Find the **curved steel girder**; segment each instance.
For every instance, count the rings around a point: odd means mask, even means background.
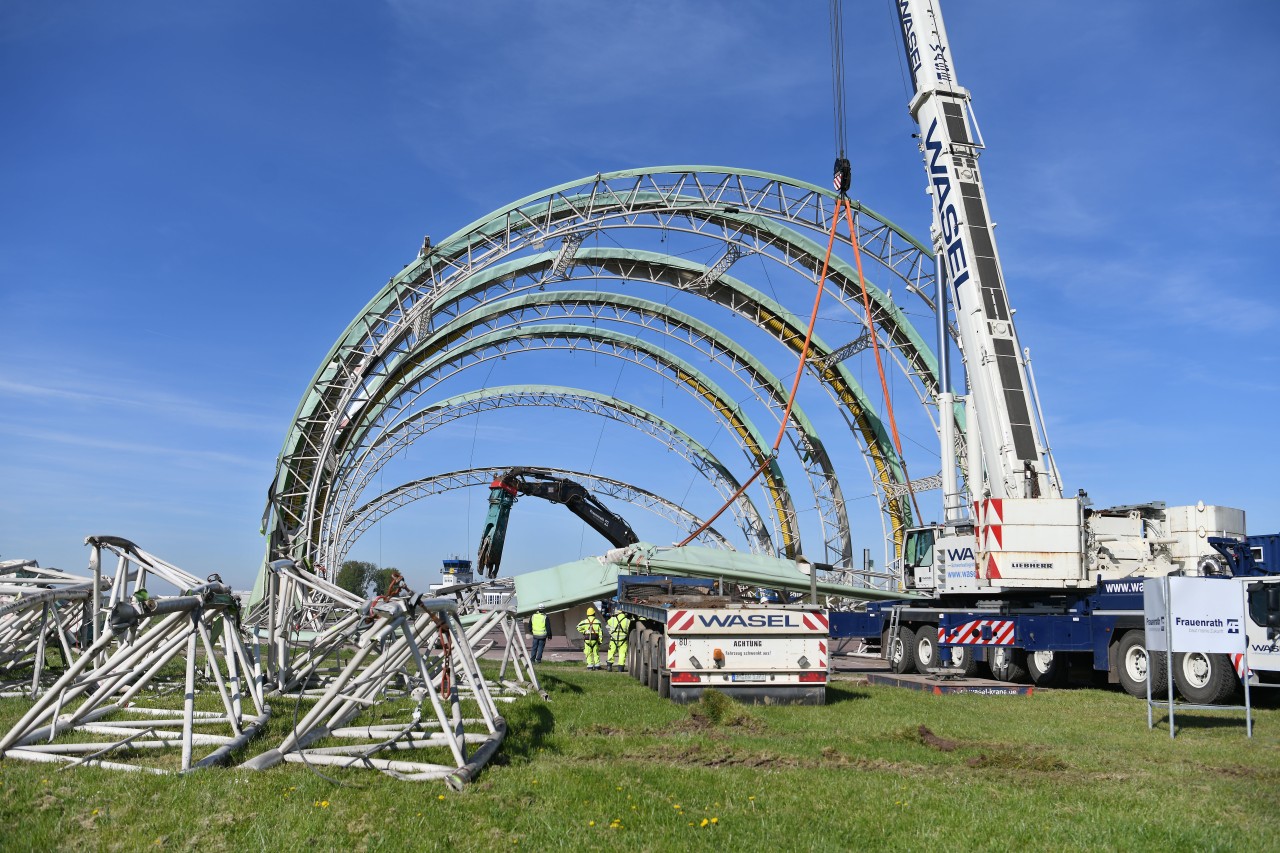
[[[762,172],[728,170],[717,167],[667,167],[662,169],[615,172],[568,184],[523,199],[469,226],[393,278],[332,348],[299,405],[278,464],[278,476],[271,486],[264,528],[275,512],[271,549],[274,554],[294,550],[305,559],[306,540],[298,540],[317,498],[312,477],[320,470],[342,411],[386,342],[413,321],[412,310],[425,296],[428,305],[450,277],[462,277],[516,245],[555,238],[601,216],[698,217],[732,231],[744,223],[734,221],[745,209],[751,218],[768,217],[825,234],[834,208],[834,194],[815,186]],[[922,290],[933,280],[928,270],[929,251],[892,223],[859,205],[859,243],[872,257],[906,282]],[[882,310],[896,311],[878,290],[870,292]],[[812,267],[815,253],[809,250],[807,266]],[[889,324],[910,331],[907,322]]]
[[[837,403],[848,411],[882,492],[885,512],[890,518],[892,539],[900,545],[904,531],[912,525],[911,505],[900,488],[905,481],[903,468],[888,432],[856,379],[843,363],[823,361],[836,351],[816,335],[811,345],[814,357],[806,365],[811,374],[817,377]],[[706,266],[667,255],[635,249],[579,248],[559,280],[577,280],[584,276],[568,274],[574,266],[586,266],[593,280],[609,277],[633,281],[643,281],[682,289],[707,274]],[[550,252],[495,264],[459,282],[437,300],[432,309],[436,317],[456,317],[494,301],[483,296],[491,288],[509,295],[547,285],[546,273],[559,261],[556,253]],[[700,292],[705,298],[747,319],[799,355],[807,331],[806,325],[773,299],[724,272]],[[522,288],[517,282],[526,277],[530,282]],[[425,337],[425,329],[419,328],[416,338]]]
[[[324,556],[323,565],[340,565],[339,549],[345,551],[352,539],[348,531],[354,511],[350,505],[363,491],[384,463],[432,429],[473,414],[505,407],[541,406],[575,410],[611,418],[651,436],[690,462],[711,484],[724,499],[732,499],[742,485],[715,456],[692,437],[656,414],[606,395],[585,390],[558,386],[516,385],[490,388],[458,395],[432,404],[378,437],[354,467],[340,473],[338,480],[344,484],[350,484],[327,517],[319,551]],[[767,526],[749,496],[744,493],[731,502],[731,509],[752,553],[774,553]]]
[[[366,400],[376,412],[381,399],[391,400],[403,394],[425,393],[428,379],[434,384],[441,380],[436,374],[454,366],[453,373],[492,358],[535,349],[563,348],[607,355],[634,354],[633,362],[685,387],[714,414],[724,419],[755,469],[764,466],[763,482],[776,528],[775,533],[783,555],[793,558],[799,547],[799,535],[795,522],[795,511],[780,468],[770,456],[765,439],[741,407],[712,380],[691,364],[640,339],[608,330],[550,324],[488,333],[464,341],[458,346],[443,353],[420,353],[407,361],[397,373],[404,381],[378,387],[379,399]],[[342,427],[357,434],[367,431],[377,418],[361,411],[357,420]],[[327,505],[331,485],[326,479],[317,506]],[[309,534],[313,544],[317,544],[320,531],[316,529]],[[340,461],[334,458],[332,464],[335,471]]]
[[[525,325],[531,315],[541,320],[565,320],[550,313],[552,309],[588,308],[598,320],[605,309],[614,313],[614,318],[687,342],[736,375],[781,424],[790,389],[748,351],[710,325],[668,306],[638,297],[583,291],[533,292],[481,305],[438,329],[405,359],[445,350],[455,342],[477,334],[478,330],[495,331],[503,324]],[[824,562],[848,566],[852,557],[852,545],[844,502],[835,470],[818,434],[800,406],[793,406],[787,433],[813,489],[824,546]],[[394,429],[394,421],[418,399],[401,394],[385,398],[379,410],[376,394],[362,412],[362,422],[371,424],[365,435],[352,430],[347,442],[350,449],[339,454],[339,466],[333,477],[337,493],[328,503],[340,502],[346,462],[370,436],[376,436],[381,430]],[[396,366],[388,364],[387,383],[394,385],[400,375]]]
[[[344,541],[338,559],[343,560],[350,547],[368,527],[395,510],[424,497],[460,488],[475,486],[489,486],[495,478],[513,466],[468,469],[435,475],[403,484],[378,496],[355,510],[351,519],[351,536]],[[542,468],[553,475],[573,479],[595,494],[617,499],[645,509],[691,532],[703,523],[699,517],[673,502],[633,485],[599,475],[557,468]],[[733,547],[715,528],[709,528],[696,538],[700,544],[733,551]]]

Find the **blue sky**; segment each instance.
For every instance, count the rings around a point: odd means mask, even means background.
[[[218,570],[241,586],[252,581],[264,548],[257,529],[277,454],[304,387],[339,333],[383,283],[413,257],[424,233],[439,239],[513,200],[599,171],[690,162],[757,169],[826,184],[833,152],[825,2],[446,3],[384,2],[0,4],[0,213],[0,321],[0,558],[25,557],[72,571],[85,567],[84,535],[119,534],[197,574]],[[959,80],[970,89],[988,149],[982,164],[1021,339],[1031,349],[1052,443],[1068,489],[1086,488],[1098,504],[1208,501],[1246,508],[1251,532],[1280,531],[1279,463],[1273,437],[1279,393],[1274,249],[1280,216],[1273,82],[1280,71],[1280,6],[1255,3],[1146,2],[1073,4],[974,0],[944,6]],[[929,214],[896,33],[887,2],[846,2],[845,51],[854,196],[921,238],[928,234]],[[621,436],[535,412],[465,426],[410,454],[418,474],[474,464],[568,464],[557,443],[592,449],[578,464],[625,479],[632,461]],[[352,554],[433,578],[441,556],[473,553],[484,515],[484,494],[448,494],[400,511],[364,537]],[[597,552],[603,546],[552,508],[524,504],[513,519],[507,566],[516,571]],[[627,371],[561,360],[532,370],[542,378],[632,387]],[[868,491],[855,450],[823,427],[832,453],[850,455],[848,499]],[[669,542],[671,532],[634,522],[641,533]],[[656,385],[636,388],[641,400],[668,393]]]

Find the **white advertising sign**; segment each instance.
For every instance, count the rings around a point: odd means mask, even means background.
[[[1170,645],[1173,651],[1234,654],[1244,652],[1245,643],[1244,622],[1244,604],[1239,585],[1219,579],[1172,577],[1167,579],[1170,602],[1165,602],[1165,578],[1147,579],[1144,584],[1144,609],[1147,649],[1151,651],[1166,651]]]

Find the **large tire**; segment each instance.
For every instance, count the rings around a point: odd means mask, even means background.
[[[1009,646],[998,645],[987,647],[987,658],[993,678],[1000,681],[1015,683],[1024,681],[1027,677],[1026,656],[1025,651]]]
[[[1164,652],[1148,653],[1145,644],[1145,632],[1136,628],[1127,632],[1121,638],[1117,651],[1116,661],[1118,681],[1125,692],[1132,696],[1145,699],[1147,695],[1146,682],[1149,674],[1151,679],[1151,696],[1156,699],[1165,698],[1168,692],[1166,660]]]
[[[665,669],[661,669],[658,675],[658,685],[657,690],[660,697],[665,699],[670,698],[671,690],[671,679],[670,672]]]
[[[1025,660],[1028,675],[1034,685],[1042,687],[1051,687],[1060,686],[1066,683],[1068,666],[1066,654],[1059,652],[1047,651],[1027,652]]]
[[[627,674],[633,677],[635,676],[635,663],[636,645],[639,635],[639,630],[631,632],[627,649],[627,653],[625,659],[625,667]]]
[[[910,673],[915,671],[914,645],[914,632],[909,628],[899,627],[893,637],[886,631],[883,640],[891,670],[895,673],[902,674]]]
[[[913,652],[915,660],[915,665],[919,672],[926,673],[929,668],[941,666],[938,659],[938,628],[933,625],[926,624],[917,628],[914,634],[914,641]]]
[[[1226,654],[1207,654],[1200,651],[1174,654],[1174,680],[1178,692],[1191,703],[1211,705],[1224,703],[1235,695],[1240,682]]]
[[[648,680],[647,685],[656,692],[659,688],[660,653],[662,642],[663,634],[655,630],[651,634],[649,660]]]
[[[640,664],[641,668],[641,681],[646,687],[653,688],[657,688],[653,680],[653,671],[652,662],[654,643],[654,631],[649,631],[645,637]]]
[[[950,646],[949,650],[952,661],[948,664],[948,671],[964,677],[974,677],[978,670],[978,662],[974,653],[974,648],[970,646]]]

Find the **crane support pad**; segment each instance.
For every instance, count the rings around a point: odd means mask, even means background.
[[[867,677],[869,684],[902,687],[938,695],[963,693],[996,696],[1031,696],[1036,688],[1032,685],[1011,684],[983,679],[972,679],[939,681],[927,676],[880,673],[868,673]]]

